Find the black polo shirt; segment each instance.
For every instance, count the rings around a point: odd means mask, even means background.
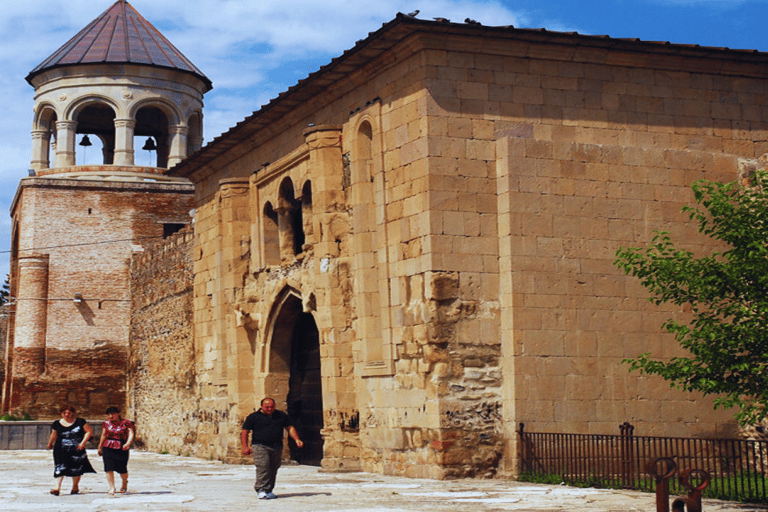
[[[273,449],[282,447],[283,443],[283,430],[290,426],[291,422],[289,416],[285,413],[278,410],[274,411],[271,417],[259,410],[249,415],[244,422],[242,428],[244,430],[250,430],[252,434],[251,444],[259,444]]]

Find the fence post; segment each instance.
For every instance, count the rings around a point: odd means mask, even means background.
[[[519,428],[518,432],[519,434],[518,453],[520,460],[521,468],[521,472],[529,471],[528,451],[526,447],[526,444],[524,436],[524,423],[519,423]]]
[[[633,453],[634,444],[633,437],[634,427],[629,422],[625,422],[619,426],[621,435],[620,442],[620,465],[621,463],[620,473],[623,487],[627,487],[634,488],[634,458]]]

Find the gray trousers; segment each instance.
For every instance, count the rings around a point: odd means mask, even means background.
[[[251,446],[255,466],[256,478],[254,488],[256,492],[272,492],[275,485],[277,471],[281,465],[282,447],[276,449],[257,444]]]

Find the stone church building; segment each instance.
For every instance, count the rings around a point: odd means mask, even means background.
[[[99,120],[114,110],[115,140],[104,143],[114,157],[98,172],[134,171],[121,125],[132,120],[168,145],[166,165],[152,187],[178,187],[178,211],[139,215],[153,229],[183,221],[181,213],[194,207],[194,233],[182,232],[133,259],[129,290],[123,281],[97,293],[134,302],[97,302],[83,286],[99,284],[95,276],[49,294],[47,310],[25,313],[54,320],[77,292],[102,321],[101,307],[122,308],[126,340],[127,403],[148,447],[240,462],[239,433],[243,419],[268,395],[295,417],[306,448],[292,451],[294,459],[334,470],[352,469],[428,478],[514,475],[517,467],[516,429],[605,434],[629,420],[642,435],[738,436],[731,411],[713,411],[711,399],[671,390],[665,382],[630,372],[622,360],[647,351],[665,357],[678,353],[673,339],[659,330],[663,320],[686,311],[651,305],[637,279],[626,277],[613,264],[618,247],[647,245],[655,230],[666,230],[696,253],[713,249],[680,210],[693,201],[690,185],[699,178],[730,182],[755,169],[768,149],[768,54],[443,21],[425,21],[399,15],[195,153],[192,130],[200,134],[202,96],[211,83],[190,64],[149,65],[157,81],[177,82],[185,101],[139,98],[145,92],[115,87],[114,108],[96,108]],[[41,350],[99,348],[97,337],[46,337],[37,331],[21,332],[21,299],[8,350],[14,355],[13,378],[45,370],[19,356]],[[68,167],[78,107],[63,108],[76,94],[52,90],[46,108],[38,92],[35,134],[56,119],[57,166]],[[68,273],[53,269],[54,252],[37,251],[24,268],[22,248],[48,245],[23,238],[46,225],[42,220],[25,227],[15,214],[16,279],[41,287]],[[41,209],[49,200],[26,201],[27,180],[47,179],[44,151],[34,150],[37,176],[23,179],[14,212],[29,201]],[[80,202],[81,210],[100,213],[104,224],[125,218],[122,212]],[[31,80],[43,89],[46,75],[80,69],[63,65],[41,70]],[[139,123],[143,104],[154,107],[161,124]],[[195,204],[182,206],[181,188],[193,183]],[[87,320],[75,318],[69,332],[87,332]]]
[[[238,425],[265,394],[293,413],[314,445],[304,456],[332,469],[348,468],[432,478],[515,473],[519,423],[532,431],[618,433],[618,425],[629,420],[641,435],[737,436],[731,411],[713,411],[711,400],[671,390],[666,382],[629,372],[622,360],[648,351],[663,357],[676,355],[676,343],[659,328],[670,315],[686,313],[648,304],[644,287],[613,266],[617,248],[648,244],[655,230],[666,230],[696,253],[713,249],[680,209],[693,201],[690,185],[699,178],[731,182],[754,167],[768,148],[768,56],[760,53],[398,17],[168,171],[195,183],[194,332],[200,412],[218,421],[217,430],[196,437],[198,454],[236,459]]]

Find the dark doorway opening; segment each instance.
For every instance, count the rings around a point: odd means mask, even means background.
[[[291,341],[290,376],[287,403],[288,411],[304,444],[301,450],[290,440],[291,458],[302,464],[319,466],[323,456],[323,441],[321,433],[323,426],[323,410],[320,363],[319,333],[313,316],[308,313],[300,313],[297,318]]]

